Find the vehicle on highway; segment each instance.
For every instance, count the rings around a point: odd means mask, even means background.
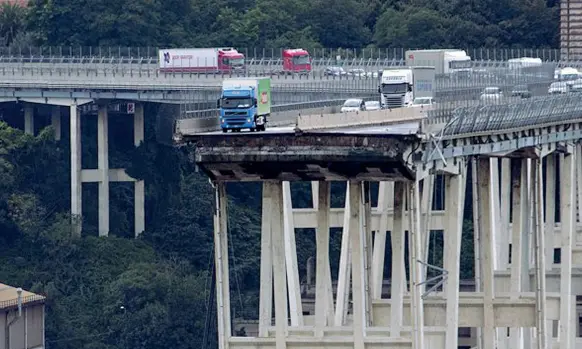
[[[332,66],[330,67],[326,67],[324,71],[324,75],[327,76],[343,76],[347,75],[347,73],[342,67],[336,66]]]
[[[516,97],[527,98],[531,98],[532,94],[532,93],[527,85],[518,85],[513,88],[511,92],[511,96]]]
[[[347,112],[365,111],[365,103],[363,99],[355,98],[354,99],[350,99],[346,100],[340,110],[342,113]]]
[[[582,92],[582,82],[579,82],[579,81],[575,83],[569,85],[569,92],[575,93],[579,93]]]
[[[366,71],[363,69],[351,69],[347,71],[347,75],[350,76],[366,77],[367,75]]]
[[[160,49],[158,52],[158,62],[160,72],[195,72],[218,73],[232,73],[245,71],[245,59],[244,55],[233,48],[188,48],[184,49]]]
[[[568,85],[565,81],[561,81],[559,82],[555,82],[551,84],[548,90],[549,95],[550,94],[561,94],[568,93],[569,89]]]
[[[310,56],[308,51],[300,48],[298,49],[287,49],[283,50],[283,73],[288,74],[306,74],[312,71],[312,60]]]
[[[378,101],[366,101],[365,104],[365,110],[367,111],[380,110],[381,108],[380,102]]]
[[[434,104],[433,98],[431,97],[418,97],[416,98],[415,98],[412,104],[412,107],[422,107],[429,106]]]
[[[496,103],[500,101],[503,97],[503,93],[499,87],[486,87],[483,92],[480,96],[480,101],[488,103]]]
[[[269,77],[253,77],[251,78],[246,78],[224,79],[222,86],[221,97],[217,102],[217,107],[220,111],[220,124],[222,132],[226,133],[229,129],[235,132],[245,129],[250,129],[250,131],[265,131],[267,122],[271,111],[271,82]]]

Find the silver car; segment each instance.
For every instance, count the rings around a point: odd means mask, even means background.
[[[496,103],[500,102],[503,97],[503,93],[499,87],[486,87],[480,97],[480,101],[482,102],[489,103]]]

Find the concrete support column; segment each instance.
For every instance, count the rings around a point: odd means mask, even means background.
[[[374,235],[373,257],[372,270],[372,295],[373,299],[381,299],[382,288],[384,273],[386,241],[386,236],[389,218],[388,213],[393,207],[395,184],[396,183],[383,181],[379,185],[378,209],[381,213],[379,228]]]
[[[410,286],[412,337],[413,349],[421,349],[425,348],[424,331],[424,310],[423,301],[421,296],[423,288],[419,285],[423,280],[423,272],[422,265],[417,261],[421,258],[423,250],[420,231],[421,227],[420,216],[420,204],[419,181],[408,182],[408,193],[407,200],[409,211],[409,255],[410,277]]]
[[[446,204],[446,211],[447,231],[444,237],[445,242],[444,253],[447,256],[445,268],[448,272],[446,292],[446,343],[445,348],[457,348],[458,344],[459,310],[459,293],[460,273],[460,260],[463,220],[463,216],[465,189],[466,180],[464,164],[458,176],[445,176]]]
[[[106,103],[98,106],[98,138],[98,168],[100,179],[98,186],[99,190],[98,205],[98,228],[99,236],[107,236],[109,232],[109,227],[110,223],[109,216],[110,203],[109,198],[109,186],[108,137],[108,112]]]
[[[361,223],[361,227],[363,250],[364,259],[363,257],[365,274],[364,275],[364,290],[365,296],[364,298],[366,326],[372,326],[373,313],[372,302],[372,295],[371,280],[373,279],[371,266],[373,258],[372,235],[371,197],[370,182],[367,181],[362,183],[362,202],[360,219]]]
[[[350,196],[350,187],[349,181],[346,190],[342,236],[339,267],[337,289],[335,316],[334,326],[344,326],[347,317],[350,281],[351,275],[351,260],[352,248],[350,240],[350,233],[351,229],[350,224],[351,211]]]
[[[293,219],[292,205],[291,198],[290,183],[286,181],[282,183],[283,191],[284,233],[287,278],[289,297],[289,306],[291,322],[291,326],[303,326],[303,315],[301,298],[299,277],[295,233]]]
[[[572,317],[572,306],[571,302],[572,298],[572,250],[576,224],[575,205],[575,199],[574,195],[576,182],[575,160],[578,155],[575,150],[573,154],[561,155],[560,201],[561,225],[561,242],[560,287],[560,324],[559,329],[560,349],[572,349],[575,338],[576,332],[574,325],[570,320]]]
[[[26,134],[34,135],[34,105],[30,104],[25,104],[24,109],[24,130]]]
[[[491,178],[491,163],[489,158],[477,158],[477,173],[476,180],[478,188],[476,197],[474,197],[474,205],[477,205],[478,209],[479,236],[480,240],[479,249],[480,247],[481,276],[484,301],[484,324],[482,333],[483,349],[489,349],[496,348],[496,336],[494,322],[493,300],[494,296],[494,258],[495,258],[493,220],[495,217],[493,208],[495,203],[492,201],[498,198],[492,197]]]
[[[546,298],[545,247],[543,216],[543,193],[542,170],[541,159],[535,159],[532,170],[532,174],[534,186],[533,204],[534,206],[533,214],[534,230],[534,257],[535,278],[536,310],[537,316],[536,320],[537,346],[538,349],[547,349],[547,333]]]
[[[230,295],[229,280],[228,245],[227,208],[227,199],[225,183],[219,182],[215,184],[215,186],[214,238],[214,247],[216,278],[216,293],[218,317],[218,339],[219,349],[228,349],[231,335]]]
[[[471,161],[472,185],[473,211],[473,229],[474,237],[473,241],[474,247],[474,264],[475,286],[475,292],[482,292],[481,266],[482,268],[481,257],[482,254],[481,249],[481,233],[479,196],[478,173],[478,163],[476,158],[472,158]],[[477,349],[483,349],[483,343],[482,328],[476,328]]]
[[[423,239],[423,254],[422,252],[423,261],[427,262],[429,259],[429,253],[431,233],[431,229],[430,225],[433,201],[435,175],[429,175],[423,179],[423,186],[421,202],[422,208],[422,226],[421,235]],[[428,269],[426,265],[423,265],[423,279],[426,281]],[[427,283],[422,286],[423,291],[428,290]]]
[[[61,139],[62,134],[61,123],[61,107],[59,106],[52,106],[51,111],[51,126],[53,127],[55,135],[55,140],[60,141]]]
[[[333,294],[331,294],[331,281],[329,257],[329,248],[330,226],[329,220],[330,204],[330,182],[323,181],[317,186],[318,194],[318,206],[316,237],[316,288],[315,311],[315,324],[318,337],[323,337],[323,329],[327,326],[332,324],[327,321],[330,320],[330,313],[334,309],[329,306],[333,307]],[[331,296],[331,305],[329,301]]]
[[[500,240],[498,244],[500,257],[499,264],[499,270],[507,270],[509,267],[509,248],[511,232],[510,227],[510,213],[511,195],[510,197],[511,189],[511,159],[507,158],[503,158],[500,160],[501,164],[500,199],[500,215],[501,229]]]
[[[552,270],[554,251],[554,232],[556,219],[555,218],[555,207],[556,203],[555,199],[556,183],[556,160],[554,154],[549,154],[546,158],[546,168],[545,207],[545,231],[544,235],[545,243],[545,268],[548,272]]]
[[[518,299],[518,293],[529,291],[529,213],[530,207],[528,199],[528,163],[532,160],[526,159],[515,159],[512,164],[513,169],[512,186],[512,193],[513,197],[512,208],[513,215],[512,224],[512,228],[511,269],[511,290],[513,299]],[[523,328],[512,328],[510,331],[510,348],[520,349],[524,349],[524,332]]]
[[[284,217],[283,206],[284,202],[283,195],[283,186],[281,182],[271,184],[272,195],[273,201],[271,222],[272,246],[273,264],[274,286],[276,342],[276,349],[286,349],[286,334],[288,326],[288,316],[287,307],[288,303],[285,253],[284,224]]]
[[[576,175],[577,208],[576,213],[577,211],[577,218],[580,223],[582,223],[582,144],[577,143],[575,147],[577,155],[575,159]],[[574,241],[575,245],[577,241],[575,236]]]
[[[403,299],[406,286],[405,257],[404,255],[405,247],[404,208],[405,210],[404,199],[406,196],[405,183],[400,181],[394,183],[394,199],[393,228],[391,234],[392,258],[391,296],[391,314],[390,337],[400,337],[402,328],[403,318]]]
[[[134,185],[134,216],[135,235],[136,237],[142,233],[145,229],[145,184],[143,180],[137,180]],[[144,105],[140,103],[135,104],[134,123],[134,146],[139,146],[144,139]]]
[[[76,104],[70,105],[70,140],[71,162],[71,217],[72,231],[74,235],[80,235],[82,227],[82,188],[81,171],[82,167],[81,160],[81,117]]]
[[[268,182],[263,182],[262,199],[261,241],[260,272],[260,287],[259,310],[259,337],[268,337],[268,329],[272,324],[273,296],[273,266],[272,243],[272,225],[278,222],[273,221],[272,210],[274,205],[273,190],[273,185]]]
[[[368,320],[366,314],[366,297],[365,258],[363,241],[364,237],[360,228],[360,209],[362,205],[362,182],[350,181],[348,183],[350,211],[349,228],[350,240],[352,248],[352,291],[353,313],[353,327],[354,349],[365,349],[364,341],[366,326]]]

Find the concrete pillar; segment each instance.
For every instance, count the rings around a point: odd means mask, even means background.
[[[500,199],[500,215],[501,229],[500,240],[498,245],[500,250],[499,254],[501,258],[499,262],[499,266],[501,270],[507,270],[509,267],[509,246],[511,233],[510,226],[510,213],[511,195],[510,197],[511,189],[511,159],[507,158],[503,158],[500,160],[501,164]]]
[[[420,234],[421,225],[420,218],[420,204],[419,181],[407,183],[408,189],[407,201],[409,210],[409,255],[410,277],[410,286],[412,337],[413,348],[425,348],[424,331],[424,309],[421,294],[423,288],[416,286],[423,281],[422,276],[423,270],[421,264],[417,262],[421,257],[423,252],[422,241]]]
[[[430,223],[433,203],[435,175],[429,175],[423,179],[423,186],[421,202],[422,208],[422,228],[421,233],[423,240],[423,252],[422,254],[424,262],[429,260],[429,253],[431,233]],[[428,269],[426,265],[422,265],[424,281],[425,279],[426,281]],[[423,284],[422,289],[425,292],[428,288],[427,284]]]
[[[329,224],[330,196],[330,182],[323,181],[317,186],[318,194],[318,202],[316,238],[316,280],[315,319],[316,333],[318,337],[323,337],[323,329],[328,323],[330,309],[329,297],[331,296],[333,301],[333,295],[330,295],[331,285],[327,285],[331,279],[330,275],[329,250],[330,222]],[[331,303],[332,308],[334,303]]]
[[[34,135],[34,105],[30,104],[25,104],[24,109],[24,130],[26,134]]]
[[[267,182],[263,182],[262,199],[261,241],[260,272],[259,324],[259,337],[268,337],[268,329],[272,324],[273,292],[273,266],[272,243],[272,224],[277,224],[277,222],[273,221],[272,210],[274,203],[272,183]]]
[[[373,258],[373,247],[371,221],[372,223],[371,214],[371,199],[370,182],[367,181],[362,183],[362,203],[360,219],[362,226],[361,230],[362,234],[363,252],[364,256],[363,260],[364,264],[364,284],[365,286],[363,290],[365,294],[364,301],[365,299],[366,326],[372,326],[373,313],[372,302],[372,290],[371,286],[372,274],[372,270],[371,266]]]
[[[291,322],[291,326],[303,326],[303,316],[298,268],[296,243],[292,207],[290,187],[290,183],[286,181],[282,183],[283,189],[284,234],[285,246],[285,251],[287,278],[289,297],[289,306]]]
[[[572,154],[561,155],[560,201],[561,225],[561,243],[560,286],[560,324],[559,329],[560,349],[572,349],[574,339],[576,332],[574,324],[570,320],[572,317],[572,306],[571,302],[572,296],[572,250],[576,224],[575,205],[575,199],[574,195],[576,182],[575,158],[580,155],[575,152]]]
[[[404,257],[405,245],[404,212],[404,198],[406,197],[405,182],[394,182],[394,199],[393,222],[393,228],[391,234],[392,258],[391,297],[391,314],[390,337],[400,337],[402,328],[403,318],[403,298],[406,287],[405,256]]]
[[[551,154],[546,157],[546,168],[545,207],[545,232],[544,236],[545,242],[545,267],[548,272],[552,270],[554,251],[554,244],[555,214],[555,209],[556,201],[555,203],[556,179],[555,177],[556,173],[556,160],[554,154]]]
[[[231,335],[230,295],[229,276],[227,222],[227,198],[225,184],[221,182],[215,184],[215,201],[214,224],[214,237],[216,281],[216,293],[218,317],[218,337],[219,349],[228,349]]]
[[[98,123],[97,128],[98,134],[97,138],[98,142],[98,170],[100,175],[100,179],[98,185],[99,196],[98,201],[98,228],[99,236],[108,236],[110,223],[109,216],[110,203],[109,198],[109,186],[108,137],[108,112],[106,103],[98,106]]]
[[[491,163],[489,158],[477,158],[477,173],[476,180],[478,188],[476,197],[474,197],[474,205],[478,206],[478,216],[481,252],[480,260],[481,264],[481,273],[484,303],[484,324],[482,334],[484,349],[496,348],[496,336],[494,322],[493,300],[494,296],[494,261],[495,255],[493,230],[492,225],[495,218],[493,209],[495,197],[492,197],[491,178]]]
[[[349,181],[346,190],[344,214],[342,233],[342,237],[338,277],[335,316],[334,326],[343,326],[346,320],[347,316],[351,270],[351,254],[352,248],[350,240],[350,215],[351,211],[350,198],[350,188]]]
[[[366,302],[365,285],[365,258],[363,246],[363,235],[360,229],[360,208],[362,204],[362,182],[348,181],[350,208],[349,231],[352,250],[352,277],[353,331],[354,349],[365,349],[364,340],[367,320],[365,308]]]
[[[283,205],[283,187],[281,182],[272,184],[272,189],[273,192],[272,219],[271,231],[272,237],[273,271],[274,277],[274,286],[275,317],[276,339],[276,349],[286,349],[286,334],[288,326],[288,319],[287,306],[288,302],[287,291],[287,285],[285,263],[285,251]]]
[[[444,238],[445,242],[444,253],[447,256],[445,268],[448,272],[448,277],[446,291],[446,335],[445,339],[446,343],[445,348],[457,348],[458,344],[459,310],[459,293],[460,273],[460,259],[463,221],[464,201],[466,179],[464,165],[459,175],[445,177],[446,219],[448,223],[446,232]]]
[[[533,202],[534,206],[533,214],[534,218],[534,257],[536,300],[536,306],[537,314],[536,329],[537,349],[547,349],[547,333],[546,298],[545,247],[543,216],[543,193],[542,170],[541,159],[535,159],[532,168],[532,173],[534,188]]]
[[[511,274],[511,294],[514,299],[519,299],[519,292],[527,292],[529,289],[529,232],[528,220],[529,216],[528,187],[528,159],[515,159],[511,165],[514,169],[511,183],[513,198],[512,206],[513,217],[512,221]],[[510,348],[521,349],[524,347],[524,332],[523,328],[512,328],[510,331]]]
[[[51,111],[51,126],[53,127],[55,134],[55,140],[60,141],[61,139],[62,134],[61,125],[61,107],[59,106],[52,106]]]
[[[145,229],[145,184],[143,180],[137,180],[134,185],[134,211],[135,219],[134,217],[135,235],[136,237],[142,233]],[[134,146],[139,146],[144,139],[144,107],[142,103],[136,103],[134,117]]]
[[[480,235],[481,237],[480,224],[479,203],[478,168],[478,163],[476,158],[472,158],[471,162],[472,180],[473,215],[474,251],[474,264],[475,286],[475,291],[481,293],[482,289],[481,269],[482,265],[481,261],[482,249]],[[483,349],[483,343],[482,328],[476,328],[476,340],[478,349]]]
[[[577,155],[575,159],[576,172],[577,204],[577,218],[580,223],[582,223],[582,145],[578,143],[575,147]],[[576,243],[576,238],[574,239],[575,243]]]
[[[394,196],[394,189],[395,183],[383,181],[379,183],[378,202],[378,209],[381,213],[379,228],[374,234],[374,238],[372,270],[372,283],[373,291],[372,295],[373,299],[381,299],[382,287],[384,276],[384,267],[385,263],[386,235],[389,217],[388,212],[393,208]]]
[[[82,190],[81,171],[82,167],[81,160],[81,117],[76,104],[70,105],[70,140],[71,162],[71,220],[73,234],[80,235],[82,227]]]

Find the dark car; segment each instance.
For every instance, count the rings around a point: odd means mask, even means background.
[[[528,98],[532,97],[532,94],[527,85],[516,85],[511,92],[511,96],[515,97]]]

